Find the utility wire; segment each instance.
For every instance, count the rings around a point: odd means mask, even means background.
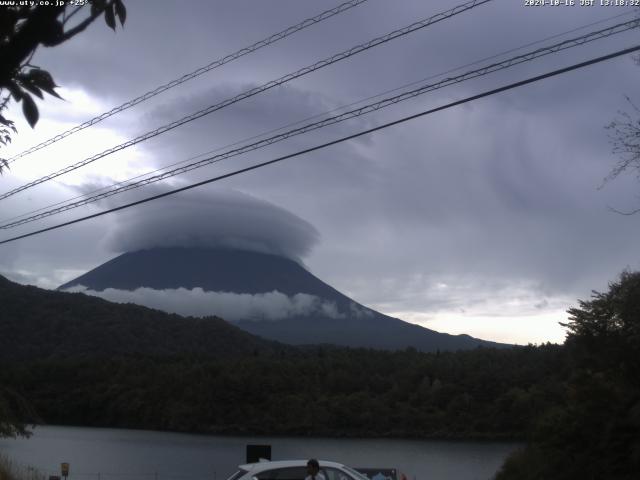
[[[296,157],[334,145],[427,115],[509,90],[592,65],[640,50],[640,45],[637,45],[586,61],[516,82],[453,102],[381,125],[325,143],[244,168],[222,175],[133,202],[90,215],[21,235],[0,241],[0,245],[8,243],[78,223],[175,194],[263,167],[288,159]]]
[[[434,75],[429,76],[379,93],[335,108],[318,114],[313,115],[261,133],[207,151],[142,174],[120,181],[108,186],[101,187],[83,194],[11,217],[0,220],[0,228],[3,228],[2,223],[22,218],[54,207],[99,193],[143,177],[160,172],[171,167],[184,164],[201,157],[254,140],[291,127],[331,114],[379,97],[411,87],[432,79],[441,77],[445,75],[501,57],[507,54],[522,50],[527,47],[540,44],[592,26],[604,23],[614,19],[636,14],[632,11],[612,16],[596,21],[532,42],[465,64]]]
[[[87,121],[17,154],[7,160],[9,164],[20,158],[46,147],[60,140],[86,128],[96,124],[114,115],[130,108],[155,96],[212,70],[274,43],[298,32],[357,6],[369,0],[351,0],[303,21],[233,53],[225,56],[193,71],[145,93]]]
[[[85,205],[131,190],[184,173],[282,141],[289,138],[382,109],[392,105],[441,88],[482,76],[542,57],[547,55],[578,46],[635,28],[640,27],[640,19],[636,19],[593,32],[513,57],[509,59],[467,72],[458,76],[444,79],[436,83],[424,85],[416,89],[363,106],[359,108],[300,127],[235,149],[200,160],[196,162],[151,176],[138,181],[125,184],[110,190],[101,189],[99,194],[85,196],[81,199],[19,220],[11,221],[0,225],[0,229],[9,229]]]
[[[0,201],[22,191],[72,171],[106,156],[167,132],[177,127],[197,119],[245,99],[342,60],[421,29],[486,3],[493,0],[472,0],[448,10],[371,40],[367,42],[353,47],[349,49],[279,78],[271,81],[189,115],[163,126],[69,166],[0,195]]]

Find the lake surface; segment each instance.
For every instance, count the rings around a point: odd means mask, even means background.
[[[245,463],[246,444],[268,444],[272,446],[273,460],[316,458],[335,461],[356,467],[377,467],[394,468],[407,475],[408,480],[431,479],[484,480],[492,478],[510,452],[519,446],[515,443],[497,442],[467,442],[373,439],[349,439],[270,437],[242,437],[186,434],[134,430],[47,426],[37,428],[30,439],[0,439],[0,452],[6,455],[23,468],[33,467],[48,475],[59,475],[61,461],[70,463],[70,480],[224,480],[236,470],[237,465]]]

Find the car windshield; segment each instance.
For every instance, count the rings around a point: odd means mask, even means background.
[[[349,467],[345,465],[344,468],[346,471],[353,475],[356,479],[361,480],[369,480],[368,477],[352,468]]]
[[[236,480],[242,476],[248,471],[241,469],[239,470],[229,477],[228,478],[227,480]]]

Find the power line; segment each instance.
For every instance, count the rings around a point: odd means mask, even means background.
[[[423,78],[361,99],[318,114],[313,115],[261,133],[215,148],[151,171],[115,183],[109,186],[102,187],[80,195],[17,215],[0,220],[0,224],[25,217],[78,199],[85,198],[106,190],[161,171],[174,166],[181,165],[206,155],[254,140],[299,124],[337,112],[375,98],[407,88],[460,70],[486,62],[523,49],[527,47],[537,45],[556,38],[625,16],[635,15],[634,11],[630,11],[608,17],[550,36],[509,49],[482,59],[453,68],[446,71]],[[5,225],[0,225],[1,229]]]
[[[20,158],[46,147],[75,133],[98,123],[170,89],[182,84],[212,70],[292,35],[304,29],[344,12],[369,0],[351,0],[287,28],[249,46],[227,55],[193,71],[145,93],[89,120],[57,135],[41,143],[19,153],[8,159],[7,163],[11,163]]]
[[[499,93],[555,76],[608,60],[640,50],[640,44],[632,47],[586,61],[513,83],[456,101],[375,127],[303,150],[244,168],[222,175],[133,202],[90,215],[21,235],[0,241],[0,245],[36,235],[88,220],[165,197],[234,176],[292,158],[296,157],[334,145],[427,115]]]
[[[538,40],[521,45],[461,66],[408,83],[361,99],[318,114],[313,115],[261,133],[221,146],[162,167],[115,183],[109,186],[102,187],[77,196],[1,220],[0,223],[22,218],[65,203],[101,192],[151,174],[160,172],[168,168],[183,164],[218,151],[248,142],[305,122],[360,104],[366,101],[416,85],[428,80],[440,77],[480,63],[498,58],[507,54],[521,50],[527,47],[539,44],[589,27],[607,22],[613,19],[636,14],[632,11],[623,13],[608,17]]]
[[[438,89],[501,70],[554,53],[627,31],[640,26],[640,19],[635,19],[548,46],[470,71],[455,77],[450,77],[435,83],[423,85],[416,89],[363,106],[359,108],[300,127],[241,147],[145,178],[136,182],[126,183],[119,187],[107,190],[110,186],[99,190],[100,193],[90,196],[83,196],[80,200],[62,205],[31,216],[0,225],[0,229],[10,229],[85,205],[193,170],[273,144],[289,138],[382,109],[392,105]]]
[[[99,193],[149,175],[160,172],[168,168],[183,164],[212,153],[242,144],[303,123],[362,103],[366,101],[416,85],[428,80],[436,78],[491,60],[501,57],[509,53],[519,51],[527,47],[537,45],[547,41],[622,17],[636,15],[632,10],[611,16],[531,42],[492,55],[424,78],[361,99],[318,114],[313,115],[255,135],[221,146],[162,167],[115,183],[109,186],[105,186],[80,195],[17,215],[0,220],[0,228],[7,227],[1,223],[8,223],[48,209]]]
[[[188,165],[161,173],[136,182],[126,184],[118,188],[85,198],[76,202],[70,203],[21,220],[0,225],[2,229],[11,228],[91,203],[105,198],[177,175],[251,151],[264,147],[294,136],[362,115],[431,91],[519,64],[552,53],[596,40],[637,27],[640,23],[640,20],[633,20],[546,47],[468,72],[457,77],[449,78],[437,83],[424,86],[414,90],[364,106],[360,108],[271,137]],[[105,191],[107,187],[98,191]]]
[[[448,10],[371,40],[365,43],[357,45],[349,49],[279,78],[271,81],[189,115],[147,133],[62,169],[16,188],[10,191],[0,195],[0,200],[7,198],[20,192],[75,170],[106,156],[167,132],[173,129],[245,99],[342,60],[444,20],[493,0],[472,0]]]

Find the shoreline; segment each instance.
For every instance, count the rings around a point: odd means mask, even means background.
[[[418,436],[404,435],[391,433],[386,435],[373,435],[369,436],[347,433],[333,435],[325,432],[297,433],[258,433],[235,430],[203,430],[199,431],[167,430],[121,426],[85,425],[57,424],[36,424],[29,426],[31,434],[39,427],[68,428],[91,429],[128,431],[203,436],[214,436],[232,438],[271,438],[304,439],[351,440],[388,440],[411,441],[426,441],[460,443],[464,442],[477,443],[526,443],[526,438],[510,435],[478,435],[472,436],[450,435],[438,435]]]

